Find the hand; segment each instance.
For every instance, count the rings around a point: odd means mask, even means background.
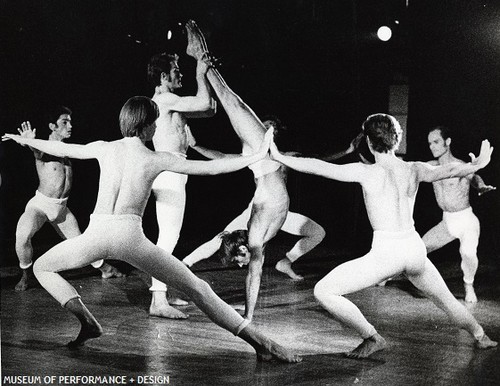
[[[22,127],[17,129],[21,137],[28,138],[32,139],[36,138],[36,128],[31,129],[31,125],[29,121],[24,121],[26,122],[22,122],[21,126]]]
[[[363,139],[364,137],[364,132],[361,132],[351,141],[348,149],[347,150],[348,153],[352,153],[359,145]]]
[[[192,134],[192,133],[189,126],[186,124],[184,128],[187,136],[187,139],[189,147],[194,148],[196,145],[196,140]]]
[[[268,130],[265,134],[264,138],[259,149],[257,153],[261,155],[263,159],[266,155],[267,155],[270,147],[270,145],[273,139],[273,134],[272,130]]]
[[[496,190],[496,187],[489,185],[484,185],[476,188],[478,192],[478,196],[480,196],[490,191]]]
[[[210,67],[210,63],[209,61],[204,59],[201,59],[197,61],[197,63],[196,74],[200,76],[205,76],[207,73]]]
[[[22,142],[22,138],[23,139],[20,135],[15,134],[11,134],[7,133],[2,136],[2,141],[13,140],[16,142],[21,144],[24,145]]]
[[[491,146],[488,140],[483,140],[481,144],[480,153],[477,159],[473,153],[468,153],[471,158],[471,163],[479,169],[484,168],[490,162],[492,153],[494,148],[492,147]]]

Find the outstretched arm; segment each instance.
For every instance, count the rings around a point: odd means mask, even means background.
[[[301,172],[320,176],[344,182],[355,182],[362,183],[369,177],[370,173],[369,166],[359,163],[354,163],[343,165],[338,165],[326,162],[318,159],[310,158],[301,158],[288,156],[280,153],[273,141],[270,148],[272,158],[288,167]]]
[[[177,157],[169,153],[163,152],[156,152],[155,156],[156,156],[159,163],[159,167],[163,170],[167,170],[183,174],[202,175],[213,175],[233,172],[241,169],[264,158],[268,152],[270,142],[272,137],[272,132],[268,135],[266,134],[258,152],[248,156],[240,156],[232,158],[225,158],[206,161],[185,160]]]
[[[477,171],[486,166],[490,162],[493,149],[488,140],[483,140],[481,146],[480,153],[477,159],[471,152],[470,154],[472,162],[468,163],[451,163],[439,166],[435,166],[422,162],[416,162],[412,165],[416,168],[418,182],[432,182],[444,179],[456,177],[464,177]]]
[[[252,256],[248,266],[248,271],[246,279],[246,299],[244,319],[252,320],[257,300],[260,287],[263,267],[263,256],[256,256],[255,250],[251,250]]]
[[[182,261],[186,266],[190,267],[200,261],[208,258],[215,254],[220,247],[222,242],[222,241],[219,233],[217,236],[201,245],[184,258]]]
[[[197,144],[196,140],[188,126],[186,124],[186,131],[188,138],[189,146],[200,154],[209,159],[213,159],[232,158],[238,157],[241,155],[235,154],[228,154],[215,150],[204,147]]]
[[[21,123],[21,128],[16,129],[18,130],[20,136],[26,138],[36,138],[36,128],[31,129],[31,125],[29,121],[26,121]],[[29,147],[32,152],[33,152],[36,159],[40,159],[43,155],[43,153],[35,148]],[[27,146],[23,144],[22,146]]]
[[[27,145],[32,148],[34,148],[44,153],[48,153],[57,157],[66,157],[78,159],[88,159],[97,158],[102,147],[103,141],[99,141],[87,144],[88,145],[70,144],[64,143],[60,141],[50,141],[31,138],[26,138],[19,135],[9,134],[4,134],[1,141],[12,140],[22,145]]]
[[[320,159],[324,161],[329,162],[336,160],[354,152],[359,145],[361,141],[364,137],[364,133],[362,132],[356,136],[350,143],[349,145],[346,149],[336,153],[329,155],[318,157]]]
[[[496,187],[491,185],[486,185],[483,179],[478,174],[474,174],[471,179],[471,186],[475,189],[477,190],[479,196],[490,191],[495,190],[496,190]]]

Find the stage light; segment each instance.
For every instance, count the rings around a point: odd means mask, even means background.
[[[172,31],[170,30],[168,30],[167,35],[167,40],[170,40],[172,37]]]
[[[378,29],[377,34],[378,38],[383,41],[389,41],[392,35],[392,31],[389,27],[385,26],[382,26]]]

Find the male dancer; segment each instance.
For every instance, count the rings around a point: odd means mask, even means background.
[[[210,90],[205,76],[207,66],[198,60],[196,71],[196,78],[198,89],[196,95],[182,97],[175,94],[182,86],[182,75],[179,68],[177,54],[162,53],[152,57],[148,65],[148,79],[155,89],[152,99],[158,105],[160,112],[157,124],[157,129],[153,139],[154,148],[158,151],[167,151],[185,159],[188,147],[186,130],[188,117],[205,117],[212,116],[215,112],[216,105],[210,94]],[[186,192],[185,187],[187,180],[187,175],[166,171],[159,175],[152,188],[156,199],[156,210],[159,233],[157,245],[169,253],[172,253],[178,241],[183,221],[186,201]],[[153,277],[150,289],[152,296],[151,304],[149,309],[150,315],[169,318],[187,318],[187,315],[172,307],[167,300],[166,293],[167,289],[165,285]],[[169,299],[173,305],[185,305],[188,303],[180,299]],[[189,39],[190,30],[188,27],[187,31]]]
[[[460,240],[461,270],[462,268],[465,293],[465,302],[477,303],[477,297],[474,290],[473,283],[478,266],[477,249],[480,233],[480,222],[473,212],[469,200],[469,191],[471,185],[477,188],[480,195],[496,188],[491,186],[487,186],[478,174],[470,174],[463,177],[440,180],[432,183],[438,206],[443,210],[443,220],[428,231],[422,238],[426,246],[428,253],[435,251],[457,238]],[[443,165],[451,163],[463,163],[463,161],[453,156],[451,149],[451,138],[449,129],[444,126],[439,126],[430,130],[428,134],[429,147],[435,160],[429,161],[430,165]]]
[[[456,325],[466,330],[475,338],[477,348],[495,347],[497,343],[490,340],[480,325],[464,306],[452,295],[436,268],[426,256],[425,246],[414,227],[413,212],[415,197],[420,182],[432,182],[452,177],[461,177],[475,172],[488,164],[493,150],[488,141],[483,141],[479,157],[467,164],[450,163],[437,167],[420,162],[405,162],[395,157],[395,151],[400,143],[402,131],[396,118],[385,114],[375,114],[368,117],[363,125],[369,149],[376,159],[374,164],[353,163],[344,165],[336,165],[315,159],[297,158],[280,154],[275,145],[271,144],[271,155],[278,161],[295,170],[345,182],[356,182],[361,184],[369,219],[374,231],[372,247],[367,255],[339,265],[316,284],[314,291],[315,297],[325,309],[342,322],[356,330],[364,341],[346,356],[353,358],[364,358],[386,347],[386,341],[366,319],[354,304],[342,296],[371,286],[403,272],[415,286],[421,290],[439,307],[444,310]]]
[[[249,167],[254,173],[256,189],[253,198],[250,218],[248,224],[248,247],[250,254],[249,267],[246,282],[246,300],[244,316],[247,320],[252,320],[258,296],[262,273],[265,247],[268,241],[274,237],[281,228],[287,216],[289,204],[289,198],[283,173],[280,169],[280,163],[267,158]],[[193,20],[186,23],[189,32],[187,54],[198,60],[202,60],[210,65],[206,76],[227,114],[234,129],[242,144],[242,154],[251,154],[257,150],[264,137],[266,130],[263,124],[249,106],[244,103],[239,96],[232,91],[225,82],[220,73],[214,66],[213,60],[208,51],[203,35]]]
[[[69,343],[72,348],[82,345],[89,339],[102,335],[102,327],[82,302],[77,292],[58,272],[80,267],[106,256],[125,261],[183,291],[217,324],[238,336],[253,346],[259,359],[268,360],[274,358],[288,362],[296,362],[301,360],[260,333],[214,293],[208,284],[195,276],[192,272],[173,256],[152,243],[145,237],[142,228],[142,217],[153,182],[160,172],[168,169],[177,173],[201,174],[205,175],[231,172],[242,168],[263,158],[267,154],[271,136],[267,137],[256,154],[230,159],[206,161],[189,161],[167,152],[154,152],[143,146],[145,142],[152,139],[159,113],[156,104],[146,97],[133,97],[126,102],[120,113],[120,128],[125,138],[111,142],[98,141],[86,145],[66,144],[56,141],[45,141],[8,134],[3,136],[3,140],[12,139],[21,144],[26,144],[43,152],[52,154],[58,157],[69,157],[81,159],[97,159],[101,169],[97,202],[88,227],[83,234],[58,244],[38,259],[34,265],[34,272],[41,285],[64,307],[75,315],[81,323],[81,331],[75,340]]]
[[[301,214],[289,211],[283,224],[281,230],[287,233],[301,237],[289,252],[287,252],[285,257],[278,261],[275,266],[275,269],[287,275],[294,280],[303,280],[303,276],[296,274],[291,265],[302,256],[310,251],[320,243],[325,238],[325,232],[324,228],[313,220]],[[249,255],[248,244],[248,223],[250,218],[253,202],[250,202],[247,208],[227,225],[223,231],[210,240],[200,246],[183,259],[183,263],[189,267],[202,260],[209,258],[219,250],[223,244],[232,238],[227,235],[234,231],[245,231],[238,233],[243,235],[236,246],[229,248],[222,248],[222,250],[233,250],[238,252],[234,254],[223,256],[223,260],[230,262],[235,261],[239,266],[248,265],[249,259],[245,258]],[[228,157],[237,155],[225,154],[215,150],[208,149],[197,144],[195,139],[189,131],[190,139],[190,146],[201,154],[210,159],[214,159]],[[266,130],[272,129],[276,139],[285,128],[279,119],[270,117],[262,122]],[[286,168],[282,167],[281,171],[285,174],[284,178],[286,179]]]
[[[67,158],[55,157],[31,147],[34,155],[39,183],[35,196],[27,204],[24,212],[18,221],[16,232],[16,243],[15,247],[22,272],[21,278],[14,288],[18,291],[24,291],[29,287],[33,279],[32,265],[33,261],[33,255],[32,238],[46,222],[49,222],[63,239],[68,239],[80,235],[80,230],[75,217],[66,205],[71,188],[73,175],[71,161]],[[56,106],[48,114],[50,134],[49,141],[64,141],[70,137],[72,128],[71,119],[72,110],[64,106]],[[114,267],[101,260],[91,265],[100,270],[103,278],[120,277],[124,275]],[[18,131],[20,135],[26,138],[36,138],[36,129],[32,130],[29,122],[23,122]]]

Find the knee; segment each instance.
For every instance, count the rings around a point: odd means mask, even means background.
[[[478,261],[476,248],[470,247],[460,247],[460,254],[462,258],[463,262],[475,263]]]
[[[333,296],[339,296],[340,294],[338,290],[334,287],[326,283],[325,281],[321,280],[315,285],[314,290],[314,295],[317,301],[322,304],[324,303],[326,299],[330,298]]]
[[[209,284],[205,281],[199,278],[196,278],[193,282],[191,286],[185,291],[195,303],[200,300],[209,293],[213,291],[212,290]]]
[[[318,225],[313,234],[312,237],[318,244],[324,239],[326,235],[326,231],[325,230],[322,226]]]

